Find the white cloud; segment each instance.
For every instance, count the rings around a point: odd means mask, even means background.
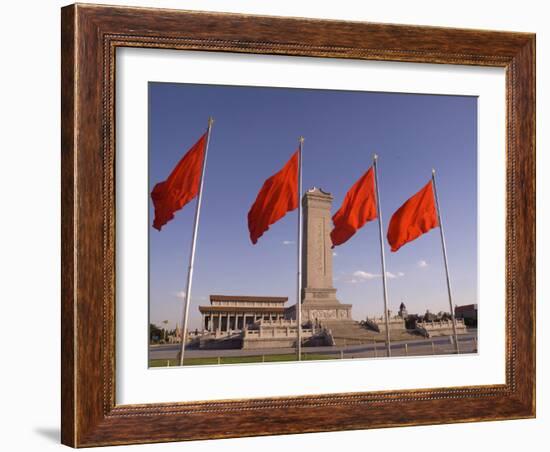
[[[370,280],[378,278],[381,278],[382,274],[380,273],[372,273],[359,270],[353,273],[353,279],[349,280],[349,282],[356,283],[362,281]],[[386,278],[393,279],[398,278],[404,276],[404,273],[402,272],[395,273],[386,271]]]
[[[337,252],[333,251],[332,255],[333,253],[333,256],[338,256]]]
[[[381,276],[380,274],[376,274],[358,270],[353,273],[353,276],[359,279],[368,280],[377,278]]]
[[[176,297],[184,300],[186,299],[186,292],[184,291],[179,291],[175,293]]]
[[[420,260],[417,262],[417,266],[421,268],[424,268],[428,266],[428,263],[424,260]]]
[[[284,245],[291,245],[295,244],[295,241],[285,240],[281,243]]]

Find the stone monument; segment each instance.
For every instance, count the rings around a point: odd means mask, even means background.
[[[332,243],[330,237],[330,233],[333,227],[331,216],[332,195],[314,187],[306,192],[302,198],[303,214],[302,279],[302,318],[304,322],[309,320],[313,322],[325,320],[351,320],[351,304],[342,304],[336,297],[336,290],[333,286]]]

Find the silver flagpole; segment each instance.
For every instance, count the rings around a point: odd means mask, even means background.
[[[186,293],[184,302],[184,306],[182,322],[182,335],[181,344],[179,365],[183,366],[185,347],[187,337],[188,325],[188,317],[191,294],[194,261],[200,213],[204,180],[208,150],[212,126],[214,121],[211,116],[208,120],[208,125],[204,156],[203,160],[200,183],[195,212],[194,223],[188,271]]]
[[[432,169],[432,180],[437,211],[438,220],[440,232],[443,255],[446,274],[446,278],[448,293],[449,304],[452,323],[454,340],[456,353],[459,354],[459,347],[456,329],[456,324],[452,300],[452,296],[450,279],[447,256],[443,225],[441,220],[440,207],[437,191],[436,181],[435,174],[435,169]]]
[[[383,290],[384,310],[386,333],[386,340],[387,356],[391,358],[391,349],[390,334],[388,314],[388,304],[386,268],[383,235],[383,223],[381,211],[381,204],[379,190],[377,166],[378,157],[375,153],[373,160],[374,172],[375,176],[376,194],[377,213],[378,219],[379,230],[380,248],[382,271]]]
[[[297,360],[301,362],[302,334],[301,290],[302,288],[302,198],[302,156],[304,137],[299,137],[299,154],[298,177],[298,232],[297,255],[297,300],[296,304],[297,322]]]

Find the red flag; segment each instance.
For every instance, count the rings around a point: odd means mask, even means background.
[[[254,245],[258,240],[269,227],[280,219],[288,212],[294,210],[298,207],[298,180],[299,150],[297,150],[281,170],[266,180],[258,194],[256,199],[248,214],[248,226],[251,240]]]
[[[390,220],[387,236],[388,241],[391,246],[391,251],[394,252],[407,243],[416,239],[421,235],[438,226],[435,201],[432,182],[431,180],[417,193],[406,201],[393,215]]]
[[[151,194],[155,210],[155,216],[153,224],[154,229],[160,230],[166,223],[174,218],[174,213],[182,208],[195,197],[198,195],[203,163],[207,133],[205,133],[183,157],[172,171],[168,178],[164,181],[156,184]]]
[[[340,208],[333,217],[334,228],[331,233],[331,239],[334,247],[343,244],[353,236],[357,230],[361,228],[367,221],[371,221],[377,218],[377,210],[375,188],[375,180],[372,166],[348,191]]]

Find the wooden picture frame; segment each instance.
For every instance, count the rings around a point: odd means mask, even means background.
[[[204,439],[508,419],[535,417],[535,38],[534,34],[288,18],[75,4],[62,8],[62,370],[62,443],[76,447]],[[115,402],[115,133],[115,50],[119,47],[137,47],[410,62],[503,67],[506,73],[506,383],[499,385],[335,394],[308,396],[119,406]]]

